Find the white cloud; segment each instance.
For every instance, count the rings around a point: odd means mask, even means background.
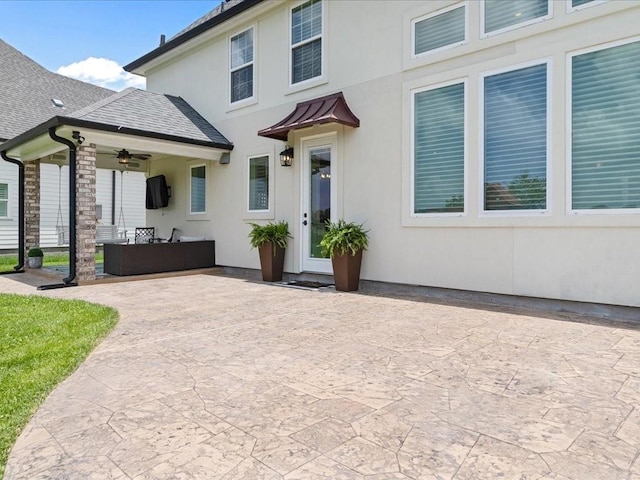
[[[145,78],[124,71],[122,67],[116,61],[104,58],[89,57],[90,58],[58,68],[57,73],[79,80],[119,91],[129,87],[145,88]]]

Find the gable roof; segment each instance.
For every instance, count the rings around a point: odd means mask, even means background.
[[[56,115],[65,115],[112,95],[113,91],[51,72],[0,39],[0,109],[0,143],[14,137]],[[60,100],[65,107],[56,107],[51,99]]]
[[[213,10],[191,24],[176,35],[150,52],[135,60],[124,67],[126,71],[130,72],[157,58],[203,33],[230,19],[263,1],[264,0],[226,0]]]
[[[142,137],[165,140],[186,144],[217,148],[230,151],[234,145],[228,140],[181,97],[150,92],[133,88],[128,88],[109,97],[67,115],[57,115],[1,145],[2,150],[7,151],[47,133],[51,127],[68,126]]]

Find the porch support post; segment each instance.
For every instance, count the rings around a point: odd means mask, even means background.
[[[95,280],[96,224],[96,144],[88,145],[78,145],[76,153],[77,164],[76,179],[76,218],[77,234],[76,272],[78,282]]]
[[[29,249],[40,245],[40,159],[24,163],[25,185],[24,205],[25,217],[25,255],[24,262],[28,267],[28,261],[27,257]]]

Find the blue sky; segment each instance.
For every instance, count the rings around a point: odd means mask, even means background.
[[[0,0],[0,38],[48,69],[87,81],[118,90],[130,85],[139,86],[144,85],[117,69],[158,46],[161,33],[169,38],[218,5],[220,0],[33,0]]]

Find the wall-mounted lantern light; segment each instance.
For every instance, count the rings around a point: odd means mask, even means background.
[[[288,167],[292,166],[293,159],[294,157],[294,148],[287,145],[284,151],[280,152],[280,160],[281,166],[286,167]]]

